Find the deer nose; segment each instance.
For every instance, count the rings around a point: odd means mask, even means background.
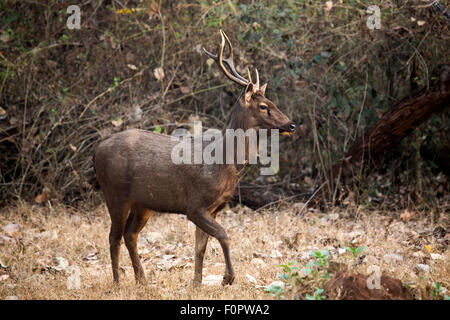
[[[289,126],[289,127],[292,133],[293,132],[294,132],[296,128],[296,125],[293,123],[292,122]]]

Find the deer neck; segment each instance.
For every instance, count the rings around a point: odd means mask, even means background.
[[[224,157],[224,163],[226,163],[227,151],[227,141],[230,141],[227,137],[234,134],[233,132],[240,129],[245,133],[247,130],[252,128],[247,119],[245,109],[236,104],[233,110],[228,124],[226,128],[223,133],[224,141],[223,145],[224,147],[223,153]],[[248,162],[250,157],[249,139],[246,135],[245,140],[245,164],[237,163],[238,148],[239,144],[231,138],[231,142],[234,141],[233,146],[235,160],[233,165],[239,174]],[[239,104],[239,98],[237,104]]]

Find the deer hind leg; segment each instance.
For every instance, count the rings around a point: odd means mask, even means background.
[[[145,282],[145,276],[143,268],[141,264],[137,249],[137,238],[139,233],[145,225],[151,215],[151,211],[136,203],[131,206],[131,213],[126,223],[125,231],[124,236],[125,244],[129,252],[130,257],[134,271],[135,275],[136,281],[142,284],[146,283]]]
[[[120,248],[125,227],[126,220],[130,209],[131,203],[125,200],[121,201],[117,199],[113,201],[109,199],[111,201],[106,200],[108,209],[111,219],[111,227],[109,236],[110,250],[113,278],[115,283],[119,283],[119,264]]]
[[[225,285],[229,284],[231,285],[234,280],[234,272],[231,261],[230,252],[229,239],[224,229],[215,221],[213,216],[209,215],[207,212],[202,210],[188,215],[188,219],[192,221],[197,226],[196,235],[196,247],[195,274],[194,283],[197,284],[196,280],[201,280],[201,271],[203,264],[203,258],[208,238],[207,235],[213,236],[218,240],[222,248],[224,256],[226,267],[225,273],[222,284]],[[204,235],[199,231],[203,231],[206,235]]]

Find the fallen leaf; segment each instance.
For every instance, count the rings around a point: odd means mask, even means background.
[[[152,15],[158,15],[159,10],[158,6],[158,2],[154,1],[153,1],[150,7],[150,10],[147,11],[147,14]]]
[[[250,263],[254,265],[264,266],[267,264],[260,258],[255,258],[251,260]]]
[[[9,275],[7,274],[3,274],[5,275],[0,275],[0,281],[3,281],[8,279],[9,277]]]
[[[257,282],[256,279],[252,276],[250,274],[246,274],[245,276],[247,281],[248,282],[252,284],[255,284],[256,286]]]
[[[325,4],[325,13],[328,15],[330,12],[333,6],[333,2],[331,1],[327,1]]]
[[[214,62],[215,61],[211,58],[208,58],[206,62],[209,68],[210,67],[211,67]]]
[[[303,80],[295,80],[295,86],[300,87],[305,87],[307,84],[307,82]]]
[[[0,108],[0,120],[2,120],[6,118],[7,114],[6,110],[1,107]]]
[[[127,64],[128,68],[132,70],[137,70],[137,67],[135,65],[131,64]]]
[[[423,26],[426,22],[422,20],[418,20],[417,23],[418,26]]]
[[[5,42],[3,43],[7,43],[10,39],[9,35],[5,33],[5,34],[0,35],[0,41]]]
[[[400,219],[404,221],[408,221],[414,217],[415,216],[415,212],[407,210],[406,208],[403,213],[400,215]]]
[[[69,144],[69,146],[72,150],[72,151],[76,152],[77,150],[77,148],[71,144]]]
[[[35,199],[35,202],[39,204],[50,199],[51,198],[51,194],[49,189],[48,188],[44,188],[41,194],[37,195]]]
[[[180,89],[180,90],[183,94],[187,94],[191,93],[191,89],[190,88],[185,86],[181,86]]]
[[[256,22],[253,22],[252,26],[256,32],[261,26],[260,25],[260,24],[255,21]]]
[[[115,127],[119,127],[123,124],[123,120],[120,118],[118,118],[114,120],[111,120],[111,122]]]
[[[155,78],[159,81],[162,81],[164,79],[165,73],[164,75],[164,70],[160,67],[154,69],[154,74]]]

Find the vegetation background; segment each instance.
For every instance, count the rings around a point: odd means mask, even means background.
[[[449,23],[446,17],[435,12],[427,1],[364,0],[306,1],[301,0],[263,1],[187,1],[121,0],[80,2],[81,29],[67,29],[69,1],[4,0],[0,5],[0,203],[3,224],[13,221],[26,226],[34,210],[48,218],[42,209],[61,204],[68,210],[79,210],[86,213],[102,204],[92,165],[93,147],[104,137],[127,128],[140,128],[168,134],[180,127],[189,128],[194,120],[201,120],[204,128],[223,128],[241,89],[228,80],[204,54],[202,46],[215,53],[219,44],[219,29],[226,31],[234,46],[235,62],[241,74],[258,67],[263,83],[268,82],[267,96],[298,124],[296,134],[290,139],[281,139],[280,172],[274,177],[258,177],[258,167],[247,168],[243,179],[263,186],[268,190],[277,189],[288,195],[303,194],[306,200],[319,185],[334,162],[341,158],[353,141],[379,120],[383,112],[416,88],[426,86],[431,80],[432,71],[438,64],[448,62],[450,43]],[[439,252],[448,255],[449,170],[450,148],[450,116],[448,108],[416,129],[414,133],[399,144],[377,170],[363,178],[359,187],[342,194],[329,208],[333,212],[343,212],[351,220],[372,212],[400,221],[419,222],[432,233],[438,227]],[[381,10],[381,30],[369,30],[366,25],[368,5],[377,4]],[[269,215],[284,209],[297,215],[303,206],[282,202],[277,203]],[[437,281],[427,281],[429,297],[433,284],[448,281],[448,263]],[[419,244],[421,252],[429,254],[424,248],[431,240]],[[11,251],[2,258],[14,261]],[[444,7],[449,7],[448,1],[440,1]],[[17,209],[6,209],[10,204]]]

